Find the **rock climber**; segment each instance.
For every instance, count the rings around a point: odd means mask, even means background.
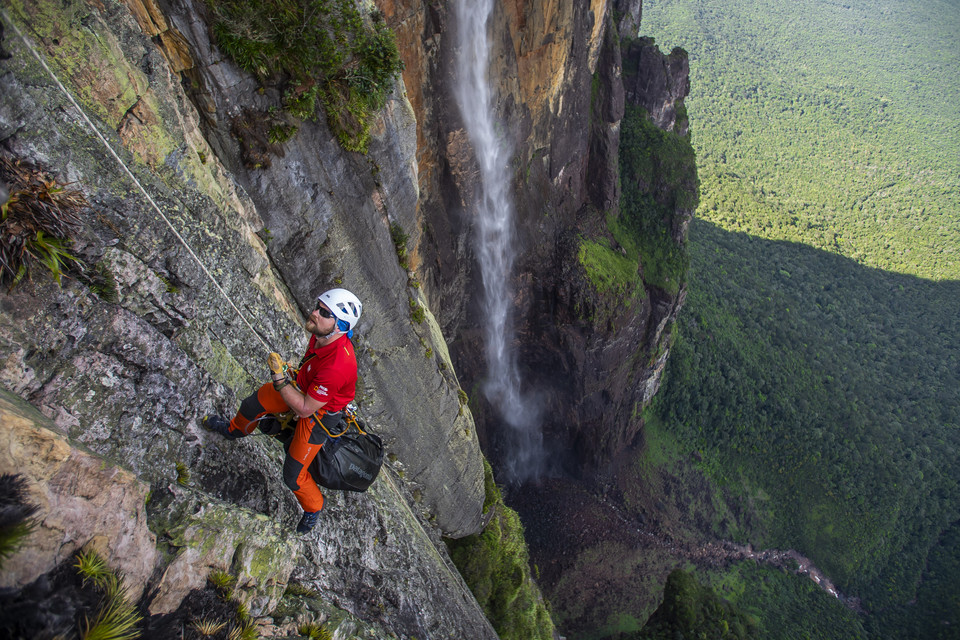
[[[287,377],[282,359],[277,353],[271,353],[268,359],[273,381],[265,384],[242,402],[236,415],[230,422],[218,415],[206,416],[202,423],[205,428],[232,440],[249,435],[266,414],[281,414],[293,411],[298,418],[293,438],[285,445],[286,453],[283,468],[283,481],[293,492],[304,511],[297,527],[298,533],[306,533],[315,526],[324,502],[323,495],[308,469],[327,438],[326,431],[332,431],[339,422],[342,410],[354,399],[357,379],[357,363],[350,336],[361,316],[362,304],[354,294],[344,289],[334,288],[321,294],[305,325],[305,329],[311,336],[307,350],[301,361],[295,385]],[[324,424],[319,426],[317,418]]]

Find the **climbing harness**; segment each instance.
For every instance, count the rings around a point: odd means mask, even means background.
[[[314,481],[321,486],[335,490],[361,492],[366,491],[377,477],[382,466],[384,452],[382,440],[375,434],[367,430],[365,422],[359,415],[356,405],[351,402],[346,408],[334,413],[314,413],[311,417],[325,432],[327,439],[310,465],[309,472]],[[276,420],[278,424],[267,429],[258,426],[259,435],[271,436],[287,445],[294,435],[298,419],[294,411],[284,414],[266,414],[254,421]],[[299,389],[294,379],[290,384]],[[328,421],[337,427],[331,430]]]
[[[365,423],[359,416],[358,409],[355,403],[351,402],[341,411],[332,414],[315,412],[311,417],[324,431],[329,438],[336,439],[343,435],[353,428],[360,434],[364,436],[368,435],[364,428]],[[285,431],[291,432],[295,429],[298,418],[295,412],[291,411],[281,414],[267,413],[251,421],[252,424],[276,419],[279,429],[266,430],[259,426],[260,435],[272,436],[282,440],[280,436]],[[304,393],[296,381],[299,370],[317,354],[311,352],[304,355],[298,366],[294,367],[287,363],[271,361],[270,368],[275,373],[283,373],[285,378],[279,386],[290,385],[299,392]],[[339,417],[335,427],[344,426],[339,432],[334,434],[322,418],[327,417]],[[279,388],[275,381],[274,388]]]
[[[310,465],[309,472],[317,483],[327,488],[337,490],[363,492],[371,485],[378,475],[383,461],[383,443],[377,435],[367,431],[361,427],[362,421],[357,414],[348,408],[338,424],[346,425],[341,432],[334,437],[320,421],[320,423],[331,439],[322,447]]]

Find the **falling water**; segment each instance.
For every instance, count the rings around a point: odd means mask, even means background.
[[[507,474],[514,480],[523,480],[540,474],[544,460],[539,412],[535,402],[523,397],[515,353],[510,346],[512,306],[511,279],[516,251],[513,234],[513,209],[509,191],[510,181],[509,161],[512,151],[502,137],[497,135],[491,87],[488,82],[489,56],[490,47],[487,38],[487,26],[493,7],[493,0],[460,0],[457,4],[458,44],[456,99],[480,167],[481,183],[476,204],[475,227],[483,287],[488,371],[484,392],[491,405],[499,410],[512,438],[504,449]]]

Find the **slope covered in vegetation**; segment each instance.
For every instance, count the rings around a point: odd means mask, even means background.
[[[702,243],[691,250],[691,291],[663,391],[654,409],[688,450],[697,451],[710,475],[721,485],[750,498],[760,513],[759,523],[744,527],[743,536],[757,547],[799,548],[847,592],[862,598],[867,611],[881,611],[912,600],[928,558],[944,529],[956,520],[960,495],[957,484],[958,408],[957,346],[960,286],[863,268],[849,260],[797,244],[763,240],[697,221],[692,232]]]
[[[682,44],[690,52],[692,91],[687,103],[702,186],[698,218],[691,230],[689,296],[655,414],[684,450],[694,451],[717,484],[751,501],[760,518],[741,523],[742,538],[757,545],[796,548],[813,559],[846,594],[861,598],[866,631],[878,637],[939,637],[958,624],[956,574],[950,572],[960,508],[958,449],[960,445],[960,189],[955,178],[960,172],[960,89],[959,14],[952,2],[886,4],[875,0],[797,3],[745,0],[721,5],[669,0],[645,3],[643,31],[664,46]]]
[[[956,36],[960,29],[960,12],[952,1],[884,3],[879,0],[819,1],[807,3],[783,3],[772,0],[738,0],[732,3],[695,3],[688,0],[654,0],[644,3],[643,33],[656,37],[661,48],[682,44],[689,51],[692,92],[687,102],[702,184],[699,217],[729,229],[773,239],[796,241],[850,257],[869,266],[936,279],[960,278],[960,190],[956,181],[960,170],[960,79],[956,73],[960,60]]]
[[[550,640],[554,635],[554,627],[548,609],[533,580],[523,528],[517,512],[505,505],[500,490],[495,484],[492,467],[484,460],[485,478],[485,492],[484,513],[492,513],[489,521],[482,532],[458,540],[444,539],[452,559],[502,640],[527,639]]]
[[[630,636],[636,640],[671,640],[678,637],[708,637],[720,640],[739,640],[755,637],[753,625],[749,617],[733,605],[717,596],[712,590],[701,585],[692,575],[681,570],[675,570],[668,578],[665,589],[664,601],[651,617],[641,633]]]

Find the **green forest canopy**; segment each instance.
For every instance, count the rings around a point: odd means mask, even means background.
[[[942,637],[945,621],[960,626],[960,578],[950,569],[956,558],[960,504],[960,77],[960,3],[953,1],[816,0],[811,2],[647,0],[641,33],[654,36],[663,50],[682,45],[690,54],[692,91],[687,103],[701,184],[701,204],[691,230],[689,295],[656,413],[684,446],[702,452],[705,467],[719,483],[753,497],[765,495],[763,524],[744,534],[756,544],[796,548],[812,558],[847,594],[862,597],[872,634],[882,637]]]
[[[683,45],[690,54],[692,92],[687,102],[702,185],[702,201],[697,215],[726,229],[744,231],[761,237],[796,241],[850,257],[866,265],[936,279],[960,279],[960,4],[955,0],[884,2],[877,0],[820,0],[802,3],[759,0],[696,2],[692,0],[649,0],[644,3],[643,34],[655,36],[662,49]]]

